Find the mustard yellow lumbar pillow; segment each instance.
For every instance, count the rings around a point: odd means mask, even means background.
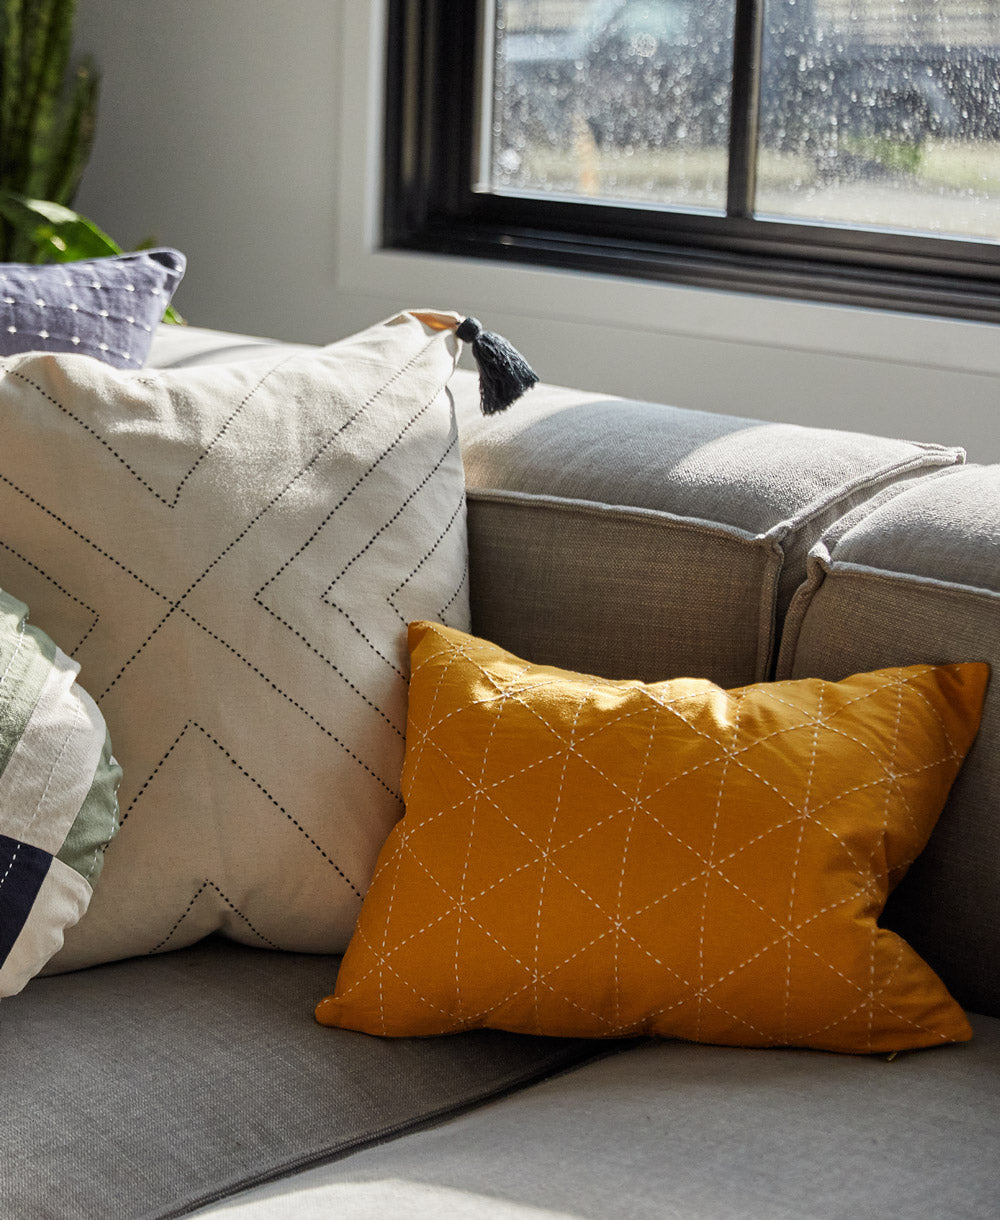
[[[455,629],[421,621],[408,629],[412,668],[403,789],[407,811],[386,842],[332,996],[317,1005],[318,1021],[381,1035],[430,1035],[481,1027],[564,1036],[662,1035],[728,1045],[809,1047],[851,1052],[884,1052],[970,1038],[968,1021],[939,978],[902,938],[876,924],[890,890],[925,845],[978,726],[989,667],[978,663],[886,669],[833,682],[809,679],[723,690],[704,680],[611,681],[530,663]]]

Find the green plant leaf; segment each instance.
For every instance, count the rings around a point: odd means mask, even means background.
[[[39,192],[44,198],[68,204],[73,200],[91,152],[95,131],[100,79],[91,62],[85,61],[76,66],[72,79],[72,84],[59,140],[52,146],[44,189]]]
[[[59,104],[70,55],[74,0],[33,0],[23,22],[25,66],[22,156],[26,171],[21,190],[29,196],[45,196],[49,194],[48,183],[50,159],[59,142]]]
[[[0,185],[13,185],[18,167],[21,153],[18,137],[24,92],[21,55],[23,7],[21,0],[3,0],[0,51],[0,161]]]
[[[75,0],[0,0],[0,189],[68,205],[72,202],[91,148],[96,117],[99,77],[92,64],[84,63],[70,73]],[[20,230],[4,220],[0,225],[0,259],[29,262],[39,254]]]
[[[0,190],[0,215],[34,246],[37,257],[33,261],[67,261],[106,256],[121,253],[121,247],[94,223],[71,209],[52,201],[29,198],[12,191]]]

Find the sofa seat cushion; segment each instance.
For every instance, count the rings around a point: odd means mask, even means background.
[[[182,951],[36,980],[23,993],[3,1001],[0,1052],[4,1076],[4,1119],[0,1141],[0,1217],[60,1220],[70,1217],[145,1220],[174,1215],[258,1181],[376,1142],[592,1055],[591,1045],[581,1041],[538,1039],[485,1031],[444,1039],[391,1042],[320,1027],[312,1017],[313,1004],[336,969],[336,958],[257,950],[214,938]]]
[[[467,475],[473,631],[520,655],[586,672],[651,681],[682,675],[708,678],[726,688],[767,678],[781,621],[794,591],[804,577],[807,551],[832,523],[887,487],[962,461],[961,450],[773,423],[615,398],[541,384],[504,416],[482,418],[474,376],[460,370],[452,380]]]
[[[886,909],[885,925],[900,933],[939,974],[956,998],[968,1008],[1000,1016],[1000,559],[1000,466],[967,466],[916,483],[888,499],[829,542],[818,544],[811,558],[809,580],[798,593],[790,610],[778,665],[780,678],[812,676],[835,680],[859,670],[917,663],[941,664],[957,660],[988,662],[992,670],[979,733],[964,763],[927,848],[894,893]]]
[[[265,1186],[196,1214],[214,1220],[268,1220],[405,1216],[412,1220],[459,1216],[467,1220],[661,1220],[665,1217],[704,1220],[839,1220],[845,1217],[905,1217],[909,1220],[954,1220],[995,1214],[998,1196],[996,1160],[1000,1123],[994,1090],[1000,1069],[1000,1020],[975,1016],[973,1042],[895,1058],[852,1059],[811,1051],[750,1051],[672,1043],[646,1045],[588,1064],[438,1126]]]

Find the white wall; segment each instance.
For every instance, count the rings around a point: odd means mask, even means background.
[[[192,323],[292,339],[329,341],[407,306],[434,305],[475,314],[519,345],[546,380],[718,411],[963,444],[974,461],[1000,461],[1000,327],[793,302],[583,275],[377,251],[381,0],[78,0],[77,43],[96,57],[105,74],[98,139],[78,205],[126,245],[152,234],[186,252],[190,267],[176,302]]]

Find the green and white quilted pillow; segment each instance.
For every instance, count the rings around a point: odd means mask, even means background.
[[[18,993],[62,945],[64,930],[77,922],[86,909],[103,863],[104,849],[117,828],[117,790],[121,772],[113,756],[105,722],[91,697],[75,683],[80,666],[65,655],[42,631],[27,624],[27,606],[0,589],[0,997]]]

